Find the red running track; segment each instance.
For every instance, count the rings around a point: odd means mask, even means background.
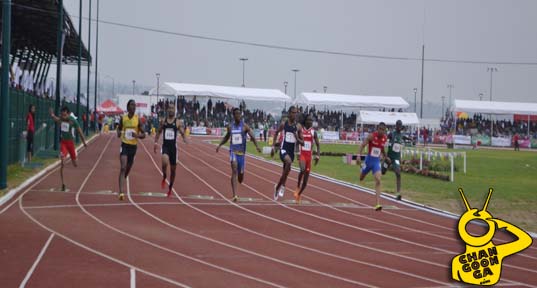
[[[180,144],[174,197],[165,198],[160,186],[160,155],[153,153],[150,138],[139,145],[134,167],[128,180],[128,198],[123,203],[117,200],[119,162],[118,158],[119,140],[111,135],[101,135],[80,154],[79,168],[66,170],[67,192],[58,192],[60,178],[56,169],[43,176],[0,208],[1,283],[3,287],[152,287],[439,287],[462,285],[451,280],[451,259],[465,250],[455,230],[456,220],[389,199],[384,199],[385,209],[381,212],[373,212],[374,195],[353,187],[311,177],[302,205],[293,205],[291,189],[296,185],[297,172],[291,172],[285,197],[277,202],[272,201],[273,187],[279,177],[281,166],[248,157],[244,184],[239,186],[240,201],[236,204],[227,200],[231,197],[229,155],[225,149],[216,154],[214,146],[195,138],[188,144]],[[537,287],[537,249],[531,247],[522,253],[505,259],[499,286],[518,287]],[[496,241],[509,241],[507,235],[498,235]]]

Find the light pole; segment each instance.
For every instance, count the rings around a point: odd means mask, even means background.
[[[242,79],[242,87],[245,87],[245,63],[248,59],[249,58],[239,58],[240,61],[242,61],[243,72]]]
[[[417,88],[415,88],[413,89],[414,93],[414,99],[415,105],[414,105],[415,107],[414,112],[417,113]]]
[[[442,114],[441,118],[442,120],[445,114],[444,108],[444,104],[445,96],[441,96],[442,102],[442,111],[441,109],[442,113],[441,111]]]
[[[327,91],[328,86],[327,88],[327,86],[323,86],[324,93],[328,92]]]
[[[448,107],[451,108],[452,98],[452,90],[454,87],[454,85],[450,83],[450,84],[447,85],[447,87],[449,90],[449,100]]]
[[[159,89],[160,85],[159,83],[160,77],[160,73],[156,73],[155,76],[156,74],[157,84],[157,103],[159,99]],[[150,96],[150,104],[149,102],[150,109],[150,113],[152,113],[151,109],[152,105],[151,98],[151,94]]]
[[[488,67],[487,70],[487,72],[490,72],[490,88],[489,92],[490,96],[490,101],[492,101],[492,86],[493,76],[493,72],[498,72],[498,69],[495,67]]]
[[[134,80],[132,80],[133,87],[132,94],[134,97],[135,93],[135,85],[136,81]]]
[[[287,95],[287,91],[288,81],[285,81],[283,82],[284,86],[285,95]],[[286,102],[284,102],[284,110],[286,110]]]
[[[295,75],[294,76],[294,97],[296,100],[296,95],[297,87],[296,82],[297,84],[297,72],[301,71],[300,70],[295,68],[296,69],[292,69],[292,71],[293,71]]]
[[[483,94],[484,93],[479,93],[480,102],[481,100],[482,102]]]

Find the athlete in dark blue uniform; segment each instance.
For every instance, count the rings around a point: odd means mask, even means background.
[[[161,121],[155,137],[154,153],[157,152],[158,141],[162,132],[163,134],[163,142],[161,150],[162,156],[162,169],[163,177],[161,183],[161,188],[164,189],[165,187],[167,176],[167,167],[170,163],[170,177],[167,195],[169,197],[171,194],[176,172],[177,158],[177,133],[179,132],[183,138],[184,142],[187,143],[181,122],[175,117],[175,105],[170,102],[167,112],[167,118]]]
[[[285,190],[285,184],[289,173],[291,169],[292,162],[294,161],[295,151],[295,145],[299,144],[303,145],[302,126],[296,122],[296,116],[297,110],[295,106],[291,106],[288,111],[288,120],[281,123],[274,136],[273,147],[271,154],[274,157],[274,147],[277,143],[278,137],[278,133],[283,133],[283,138],[280,147],[280,158],[283,163],[283,170],[279,181],[274,188],[274,200],[278,200],[278,197],[283,197]]]
[[[232,201],[236,202],[238,198],[236,191],[237,187],[237,182],[242,183],[244,179],[246,145],[247,133],[256,147],[257,151],[262,152],[258,146],[252,131],[248,125],[242,121],[240,109],[236,108],[233,111],[234,120],[227,128],[227,132],[219,145],[216,149],[217,153],[220,147],[230,140],[230,161],[232,170],[231,183],[233,196]]]

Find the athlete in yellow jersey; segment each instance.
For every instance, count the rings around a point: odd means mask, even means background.
[[[119,176],[119,200],[124,200],[123,185],[123,181],[128,175],[132,167],[137,148],[138,139],[142,139],[146,137],[142,127],[137,115],[135,115],[136,104],[134,100],[130,99],[127,104],[127,108],[128,114],[122,116],[121,120],[117,128],[117,136],[122,140],[120,152],[120,158],[121,168]]]

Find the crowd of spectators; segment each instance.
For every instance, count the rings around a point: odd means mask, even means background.
[[[473,135],[478,134],[487,135],[491,135],[491,127],[493,137],[511,137],[516,134],[524,135],[528,133],[528,121],[523,121],[511,119],[505,119],[501,120],[495,119],[491,119],[489,115],[485,116],[477,113],[467,118],[457,118],[451,113],[446,113],[441,122],[441,134],[445,135],[452,131],[453,131],[458,135]],[[535,139],[537,136],[537,121],[530,121],[529,132]]]

